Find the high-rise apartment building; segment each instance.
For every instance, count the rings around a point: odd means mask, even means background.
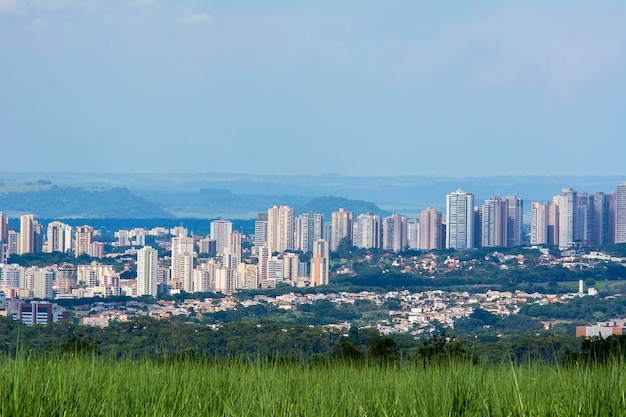
[[[483,201],[482,210],[482,225],[481,234],[483,247],[500,247],[507,246],[508,240],[508,200],[497,197],[492,197]]]
[[[381,248],[381,241],[382,237],[380,217],[374,213],[368,212],[369,213],[360,214],[357,218],[354,227],[355,232],[353,238],[353,245],[359,248]]]
[[[137,294],[139,296],[146,295],[157,296],[158,280],[158,254],[157,250],[149,246],[145,246],[137,252],[137,278],[136,282]]]
[[[466,249],[472,249],[474,246],[474,195],[462,190],[458,190],[447,195],[446,204],[446,248],[461,250]]]
[[[392,215],[384,218],[382,224],[382,245],[384,250],[399,252],[403,250],[407,247],[407,218],[398,214],[392,214]]]
[[[331,221],[332,225],[331,234],[332,232],[331,247],[331,251],[336,251],[342,239],[346,238],[352,241],[353,227],[353,212],[347,212],[344,208],[340,208],[338,212],[333,212]]]
[[[560,249],[567,249],[575,245],[576,242],[577,232],[575,228],[577,224],[576,219],[577,192],[570,188],[563,188],[557,199],[558,203],[559,223],[559,234],[558,245]]]
[[[267,213],[258,213],[255,222],[254,248],[254,253],[258,253],[258,249],[266,243],[267,243],[268,223],[268,217]]]
[[[34,243],[34,214],[29,214],[20,216],[20,235],[19,254],[33,253]]]
[[[598,192],[593,195],[593,212],[592,219],[593,223],[591,241],[592,246],[601,246],[613,243],[614,238],[611,234],[611,224],[610,203],[611,201],[610,194],[606,194],[602,192]]]
[[[626,243],[626,182],[621,182],[623,183],[618,184],[616,188],[615,197],[615,243]]]
[[[75,256],[78,257],[83,254],[92,255],[90,251],[91,245],[93,241],[93,227],[85,225],[76,227],[75,236]]]
[[[195,253],[194,239],[191,237],[174,237],[171,241],[171,279],[174,281],[180,282],[183,290],[187,292],[193,292],[193,266],[196,253]]]
[[[575,227],[576,235],[574,240],[582,246],[586,246],[590,245],[593,238],[593,219],[594,207],[593,196],[585,192],[577,192],[576,206],[575,208],[576,212],[575,219],[577,223]]]
[[[431,207],[420,212],[419,219],[420,226],[419,249],[426,250],[435,250],[442,249],[442,213]]]
[[[295,225],[295,249],[308,253],[312,252],[313,242],[320,239],[323,239],[324,235],[324,218],[323,214],[313,211],[311,212],[302,214],[296,218]]]
[[[318,240],[314,242],[313,253],[311,260],[311,284],[316,286],[321,285],[327,285],[329,282],[329,265],[330,261],[329,254],[329,244],[324,240]]]
[[[420,224],[418,218],[407,219],[407,239],[408,249],[415,250],[419,249],[420,229]]]
[[[272,251],[277,252],[282,252],[290,250],[294,250],[294,210],[292,207],[284,206],[274,206],[268,210],[268,243]]]
[[[519,246],[523,243],[523,221],[524,214],[523,199],[513,196],[506,196],[505,199],[507,202],[508,207],[507,220],[507,239],[506,246],[510,247]]]
[[[531,205],[530,230],[530,244],[533,245],[550,244],[549,229],[550,207],[553,206],[552,203],[546,202],[532,202]]]
[[[64,253],[71,252],[73,247],[73,227],[59,221],[54,221],[49,223],[47,229],[47,243],[44,251],[50,253],[55,252],[60,252]]]
[[[225,262],[224,264],[234,270],[236,269],[238,264],[242,261],[242,241],[243,235],[239,232],[233,232],[230,236],[229,246],[227,250],[228,258],[228,262]]]
[[[8,254],[8,217],[4,215],[0,210],[0,264],[7,264]]]
[[[210,225],[210,237],[216,241],[216,253],[220,255],[224,254],[224,251],[228,248],[230,240],[230,235],[232,232],[232,222],[227,220],[222,219],[220,220],[212,221]]]

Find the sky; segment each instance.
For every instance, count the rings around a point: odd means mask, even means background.
[[[626,2],[620,1],[395,1],[142,1],[0,0],[0,172],[235,172],[259,174],[295,174],[481,176],[504,175],[622,175],[626,169]]]

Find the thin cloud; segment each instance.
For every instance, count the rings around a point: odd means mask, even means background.
[[[0,0],[0,14],[18,15],[25,14],[27,10],[26,2],[22,0]]]
[[[191,13],[189,12],[185,12],[179,21],[182,23],[193,24],[207,23],[212,21],[213,17],[210,14],[202,12]]]
[[[42,30],[46,29],[50,25],[48,21],[46,19],[39,17],[38,17],[30,21],[30,23],[25,27],[29,30],[35,31]]]

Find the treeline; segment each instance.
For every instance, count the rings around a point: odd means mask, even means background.
[[[377,361],[387,362],[404,361],[417,361],[424,364],[452,359],[480,363],[500,363],[510,361],[520,363],[541,361],[549,364],[588,361],[604,361],[616,356],[622,358],[626,356],[626,336],[613,336],[607,339],[577,339],[546,333],[508,337],[485,336],[461,339],[444,333],[437,333],[418,339],[408,335],[385,336],[373,328],[352,328],[347,333],[334,329],[295,324],[288,325],[267,320],[259,320],[253,323],[231,323],[216,328],[142,317],[126,322],[113,323],[105,328],[86,327],[64,322],[46,326],[27,326],[4,316],[0,321],[0,354],[13,355],[19,352],[41,355],[63,353],[91,354],[113,359],[147,359],[164,360],[186,358],[197,360],[224,360],[232,357],[241,360],[261,360],[272,359],[307,363],[324,360]]]

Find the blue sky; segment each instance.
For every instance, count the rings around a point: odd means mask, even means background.
[[[420,175],[469,176],[546,174],[569,175],[623,175],[626,145],[626,1],[451,2],[382,1],[202,1],[140,1],[0,0],[0,171],[165,172],[241,172],[263,174]]]

